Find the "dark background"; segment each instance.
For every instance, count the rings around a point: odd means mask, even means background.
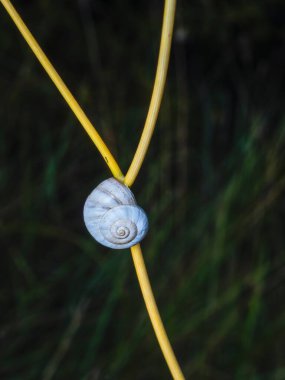
[[[150,231],[142,245],[147,266],[163,320],[187,379],[285,380],[285,245],[284,230],[285,149],[285,2],[280,0],[224,1],[196,1],[178,0],[173,46],[166,89],[156,131],[145,162],[133,189],[139,203],[149,214]],[[116,252],[103,248],[94,242],[83,225],[82,208],[86,197],[100,181],[110,176],[109,170],[91,142],[0,5],[0,192],[0,264],[0,378],[6,380],[59,379],[166,379],[170,377],[150,324],[136,279],[129,251]],[[163,7],[163,1],[98,0],[58,1],[39,0],[26,2],[15,0],[15,5],[53,63],[103,137],[125,173],[129,166],[141,133],[150,100],[158,53]]]

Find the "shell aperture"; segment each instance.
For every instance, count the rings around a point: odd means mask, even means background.
[[[111,178],[104,181],[95,188],[88,197],[84,206],[84,219],[86,227],[95,240],[107,247],[115,249],[119,249],[128,248],[140,242],[144,237],[148,230],[148,219],[143,209],[136,204],[135,198],[130,189],[114,178]]]

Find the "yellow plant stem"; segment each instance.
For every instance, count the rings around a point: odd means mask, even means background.
[[[144,129],[134,158],[125,179],[116,161],[96,130],[81,108],[52,65],[9,0],[0,0],[22,35],[61,94],[87,133],[98,149],[115,177],[123,182],[128,186],[132,185],[139,171],[145,156],[153,131],[156,122],[164,87],[169,58],[171,39],[173,27],[175,8],[175,0],[165,0],[165,5],[163,26],[161,42],[158,65],[152,98]],[[137,245],[131,248],[132,255],[138,279],[148,312],[161,349],[172,375],[175,380],[183,380],[184,377],[175,356],[164,328],[153,294],[144,262],[140,245]]]
[[[123,181],[123,175],[117,163],[111,153],[94,127],[82,109],[65,84],[39,45],[9,0],[0,0],[3,5],[24,38],[45,70],[71,109],[74,113],[85,130],[98,149],[114,176]]]
[[[144,127],[136,152],[126,175],[124,182],[127,186],[131,186],[135,180],[138,174],[144,160],[156,123],[164,90],[169,60],[172,37],[175,13],[176,0],[165,0],[164,14],[158,62],[154,86],[149,109]]]
[[[146,306],[148,313],[156,335],[158,341],[170,371],[172,375],[175,380],[181,380],[185,379],[183,374],[177,361],[162,322],[155,300],[150,283],[144,261],[140,245],[138,245],[131,247],[131,251],[134,264],[138,279]]]

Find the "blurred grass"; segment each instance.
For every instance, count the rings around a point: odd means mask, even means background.
[[[284,240],[285,136],[284,101],[284,3],[276,0],[268,2],[236,3],[179,2],[170,71],[158,127],[145,164],[134,188],[138,201],[149,213],[151,230],[143,245],[145,257],[162,316],[187,378],[204,379],[224,379],[281,380],[285,378]],[[1,302],[0,349],[1,355],[0,378],[5,380],[56,379],[160,379],[169,377],[146,313],[128,252],[110,252],[94,243],[85,230],[81,217],[84,200],[91,190],[109,174],[102,160],[21,39],[2,9],[0,15],[0,86],[1,90],[0,167]],[[134,152],[145,117],[153,81],[160,30],[162,3],[85,1],[56,3],[43,0],[26,4],[14,1],[24,18],[111,148],[125,171]]]

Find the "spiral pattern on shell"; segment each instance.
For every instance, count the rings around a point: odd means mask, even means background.
[[[115,249],[119,249],[128,248],[140,242],[144,237],[148,230],[148,219],[143,209],[136,204],[135,198],[130,189],[114,178],[109,178],[97,186],[88,197],[85,203],[83,212],[85,224],[88,230],[95,240],[105,246]]]

